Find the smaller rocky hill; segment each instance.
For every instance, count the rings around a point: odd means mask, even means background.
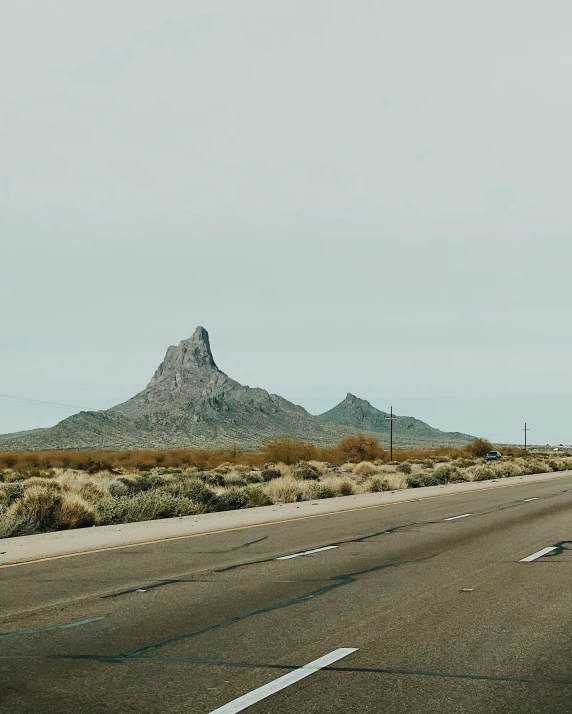
[[[378,435],[384,447],[388,442],[388,437],[390,430],[389,413],[379,410],[366,401],[348,393],[345,399],[332,409],[319,416],[323,420],[358,431]],[[435,428],[422,421],[412,417],[401,416],[393,422],[394,445],[412,446],[438,445],[459,446],[475,440],[473,436],[457,432],[445,432]]]

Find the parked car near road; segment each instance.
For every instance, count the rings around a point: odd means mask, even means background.
[[[502,456],[500,452],[498,451],[489,451],[485,458],[486,463],[487,462],[501,460]]]

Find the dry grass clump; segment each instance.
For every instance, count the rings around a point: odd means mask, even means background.
[[[375,466],[372,462],[368,461],[363,461],[353,466],[353,473],[357,475],[376,474],[377,470]]]
[[[302,500],[303,490],[301,482],[290,476],[287,476],[270,481],[264,488],[264,491],[273,503],[290,503],[297,502]]]

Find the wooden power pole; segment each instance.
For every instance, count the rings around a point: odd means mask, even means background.
[[[524,450],[527,451],[527,432],[531,430],[527,427],[527,423],[525,421],[524,430]]]
[[[390,406],[390,416],[387,416],[384,418],[390,421],[390,461],[393,461],[393,421],[399,417],[393,415],[393,410]]]

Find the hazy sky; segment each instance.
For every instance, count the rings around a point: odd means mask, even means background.
[[[21,0],[3,5],[0,27],[0,353],[0,433],[50,425],[81,408],[108,408],[144,388],[168,346],[188,337],[199,323],[208,329],[218,367],[240,382],[274,391],[316,413],[327,410],[351,391],[383,409],[414,415],[438,427],[514,442],[528,420],[533,442],[572,443],[572,332],[570,328],[572,117],[572,6],[568,0],[482,0],[477,4],[446,0],[288,0],[136,0]]]

